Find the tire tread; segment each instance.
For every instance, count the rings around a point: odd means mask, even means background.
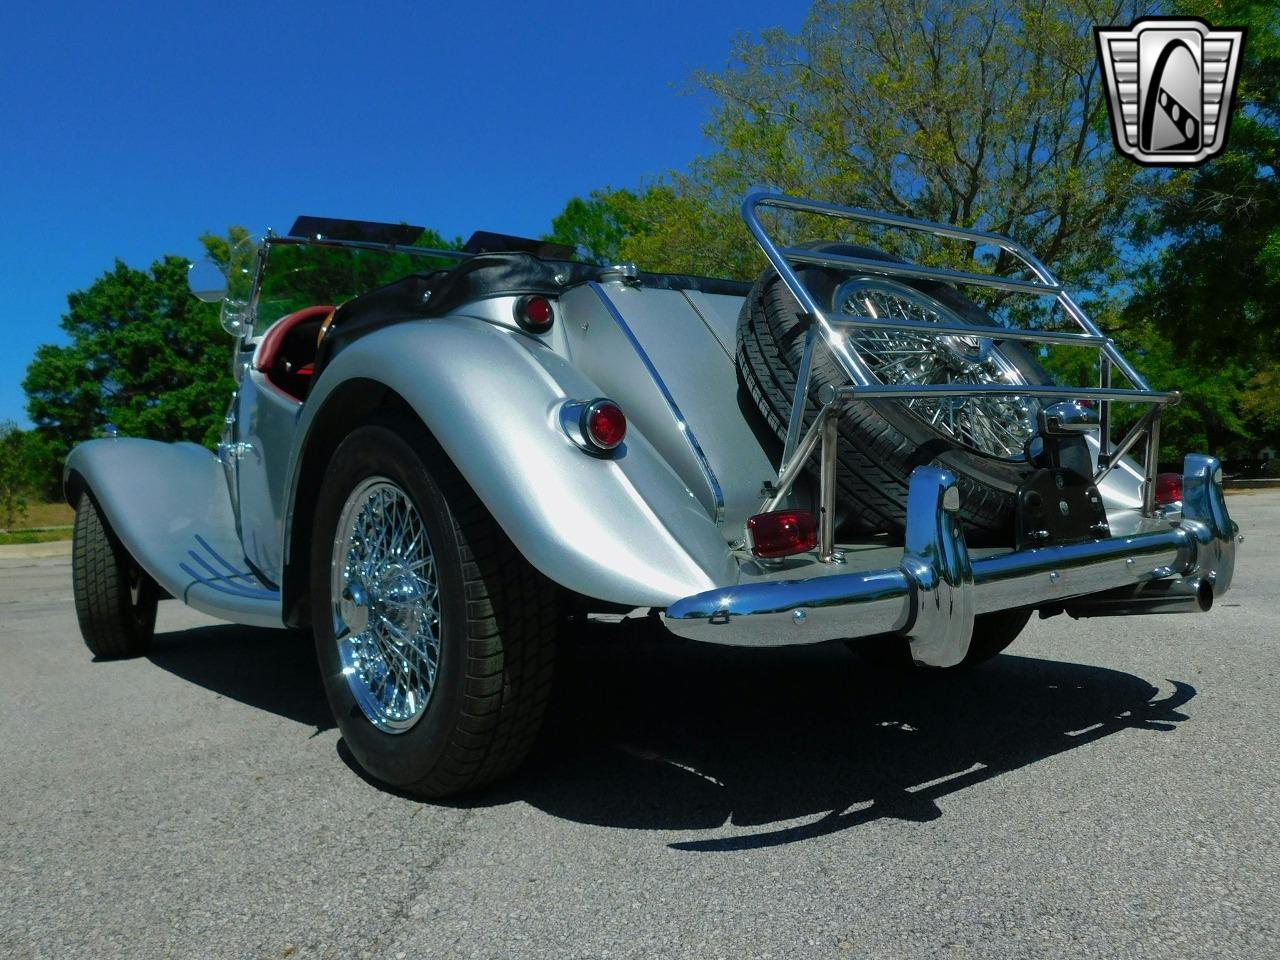
[[[73,532],[72,578],[74,603],[81,633],[87,647],[97,658],[110,659],[141,656],[148,649],[153,631],[138,626],[131,613],[127,575],[131,560],[108,526],[100,508],[88,491],[82,494],[76,510]],[[154,609],[149,620],[154,625]]]

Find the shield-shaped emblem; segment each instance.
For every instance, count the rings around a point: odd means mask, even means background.
[[[1219,154],[1225,146],[1245,29],[1215,29],[1197,19],[1141,18],[1127,29],[1110,27],[1094,29],[1108,97],[1115,143],[1118,150],[1140,163],[1157,166],[1197,165]]]

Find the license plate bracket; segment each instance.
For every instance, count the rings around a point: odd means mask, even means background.
[[[1069,468],[1043,468],[1035,471],[1019,486],[1016,495],[1016,543],[1018,549],[1107,538],[1111,535],[1103,502],[1097,487],[1086,477]]]

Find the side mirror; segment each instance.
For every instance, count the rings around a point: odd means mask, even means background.
[[[221,268],[211,260],[205,259],[191,264],[187,277],[189,286],[194,296],[202,302],[215,303],[225,299],[228,291],[227,279]]]

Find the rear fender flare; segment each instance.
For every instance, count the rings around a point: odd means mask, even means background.
[[[473,318],[455,316],[393,324],[364,336],[343,350],[324,370],[302,410],[289,474],[291,478],[285,527],[288,552],[284,607],[298,620],[312,517],[310,512],[324,467],[342,437],[386,402],[401,402],[420,419],[529,563],[552,580],[580,594],[623,605],[663,607],[684,595],[735,581],[736,566],[723,534],[684,483],[634,426],[615,456],[597,459],[576,448],[559,426],[555,412],[563,400],[599,397],[600,388],[537,338]]]

